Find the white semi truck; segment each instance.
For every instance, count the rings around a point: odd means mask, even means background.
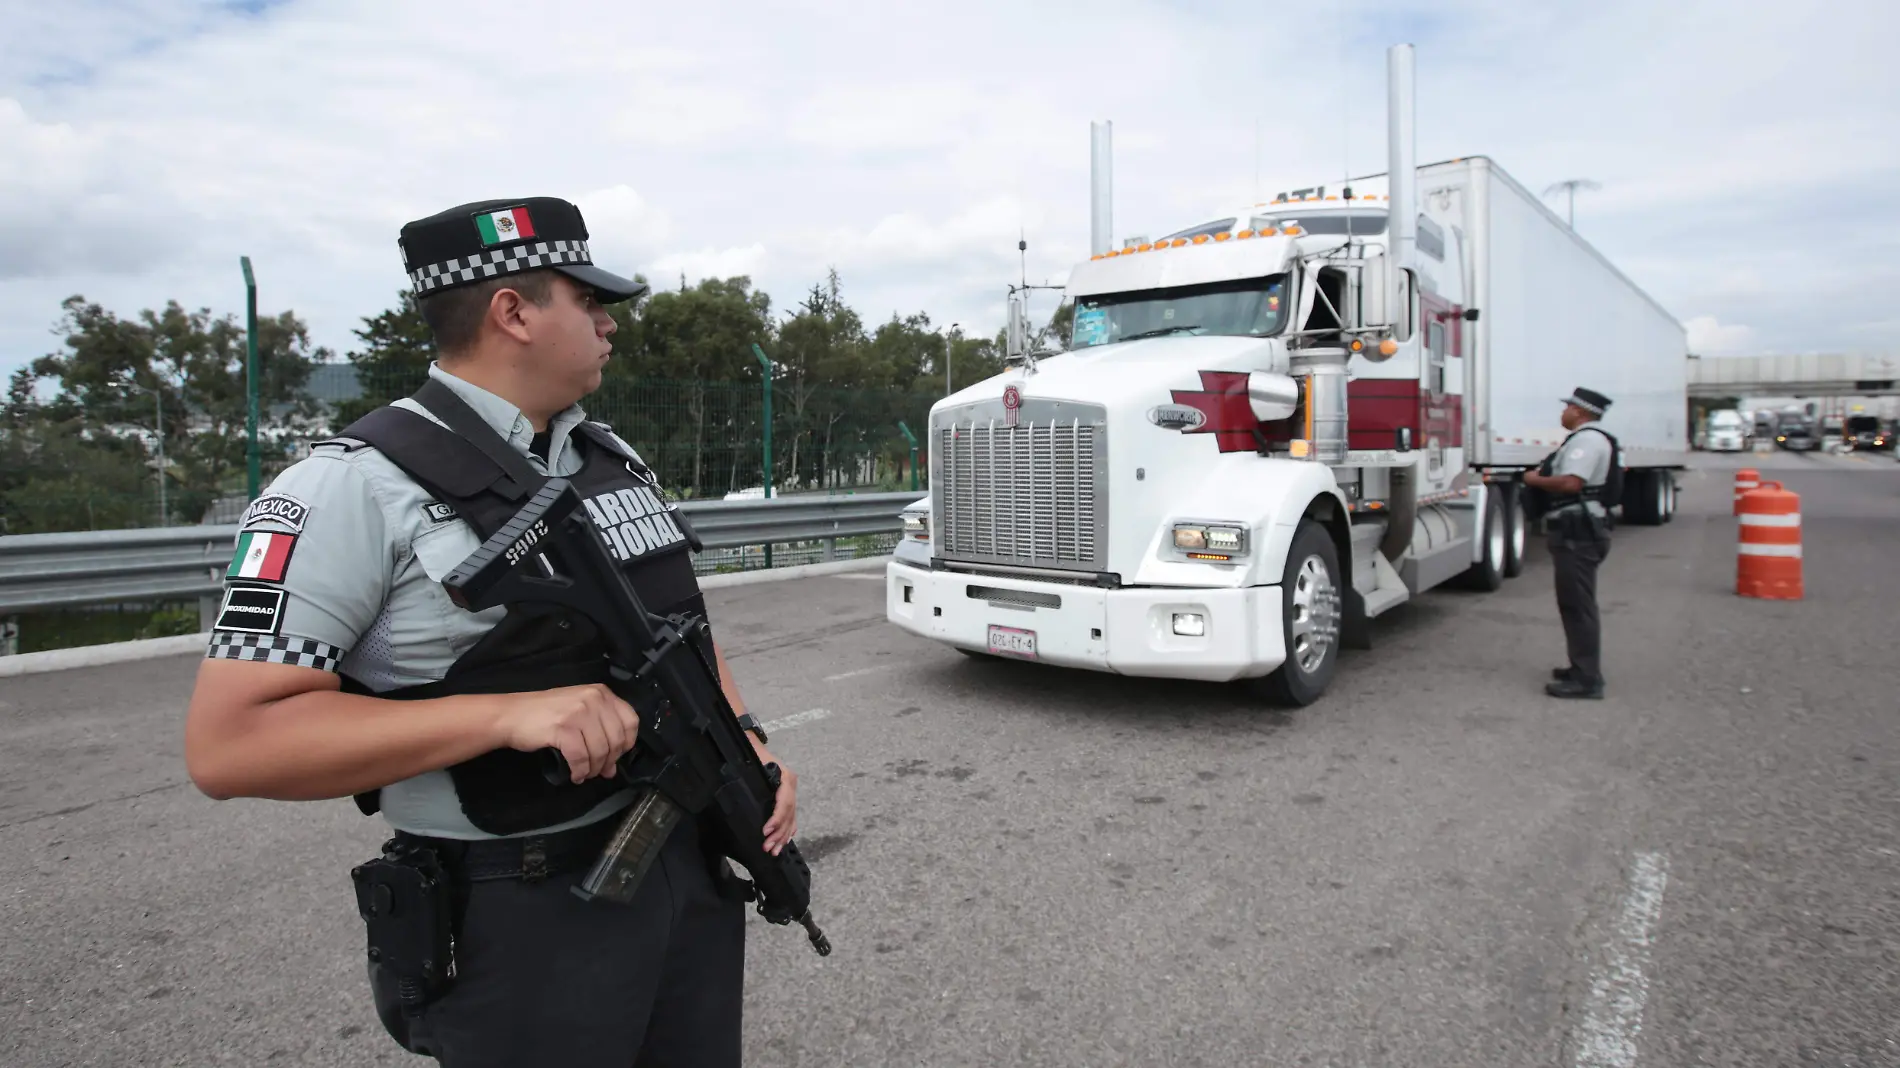
[[[1119,674],[1245,683],[1276,703],[1309,704],[1326,690],[1343,644],[1369,648],[1367,621],[1448,581],[1492,590],[1520,570],[1527,536],[1518,478],[1562,442],[1561,400],[1580,385],[1613,398],[1604,427],[1620,439],[1628,471],[1624,523],[1665,523],[1675,511],[1675,474],[1688,458],[1685,331],[1671,316],[1490,159],[1472,156],[1418,168],[1413,161],[1412,52],[1408,44],[1388,52],[1389,171],[1242,207],[1157,240],[1109,241],[1105,139],[1097,131],[1093,257],[1072,269],[1065,290],[1075,312],[1070,352],[1029,353],[1020,293],[1010,297],[1010,369],[937,401],[929,421],[930,494],[906,512],[906,535],[886,569],[887,616],[893,624],[975,655],[1006,656]]]

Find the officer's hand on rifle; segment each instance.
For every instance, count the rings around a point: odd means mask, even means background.
[[[775,857],[796,834],[796,795],[798,776],[770,753],[763,743],[748,735],[762,765],[778,764],[782,777],[776,795],[774,808],[763,829],[764,849]]]
[[[618,758],[634,747],[640,722],[632,707],[603,684],[590,684],[536,692],[504,695],[498,727],[505,746],[530,753],[552,746],[562,752],[576,784],[595,777],[615,775]]]

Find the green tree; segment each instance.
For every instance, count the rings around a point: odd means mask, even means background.
[[[29,368],[20,368],[11,378],[4,415],[0,415],[0,535],[123,528],[150,524],[157,514],[157,469],[143,441],[133,438],[88,438],[78,419],[56,419],[35,396],[36,379]]]
[[[792,433],[787,458],[791,485],[830,485],[832,435],[852,398],[844,394],[877,385],[867,338],[859,315],[843,301],[838,273],[832,268],[824,284],[813,286],[799,308],[779,329],[775,395],[785,397],[785,416]]]
[[[728,490],[737,488],[739,454],[734,447],[741,440],[757,440],[758,368],[751,346],[773,344],[770,295],[753,289],[748,276],[703,280],[693,287],[650,294],[637,311],[637,346],[619,363],[618,376],[636,387],[603,390],[609,397],[638,397],[648,402],[637,407],[640,441],[635,442],[664,473],[699,491],[723,483]],[[708,449],[726,452],[717,475],[708,472]]]
[[[369,411],[414,392],[426,379],[429,365],[436,355],[432,336],[417,307],[413,290],[401,289],[396,306],[363,320],[363,325],[353,331],[362,345],[347,356],[357,390],[356,395],[317,399],[331,403],[330,430],[339,431]]]
[[[62,303],[63,351],[39,358],[30,365],[30,379],[56,384],[56,394],[35,417],[41,427],[60,426],[67,446],[79,441],[113,456],[133,441],[147,442],[154,455],[159,451],[161,411],[169,514],[164,521],[197,522],[219,495],[242,491],[248,439],[244,328],[231,315],[215,319],[207,308],[189,313],[173,300],[160,312],[145,310],[127,320],[77,295]],[[311,349],[307,328],[291,311],[258,320],[259,437],[262,448],[280,456],[295,447],[298,438],[317,429],[318,408],[304,392],[313,365],[330,353]]]

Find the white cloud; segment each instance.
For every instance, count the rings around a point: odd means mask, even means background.
[[[1688,350],[1698,355],[1717,356],[1745,354],[1753,344],[1756,332],[1752,327],[1740,324],[1721,324],[1712,316],[1700,316],[1683,323],[1687,333]]]
[[[767,262],[766,248],[761,242],[742,247],[702,249],[669,253],[652,262],[647,272],[655,288],[666,288],[683,278],[688,285],[710,278],[750,277],[756,281]]]
[[[388,306],[404,282],[394,237],[401,223],[467,200],[550,193],[582,204],[602,266],[655,279],[748,273],[785,310],[833,265],[867,321],[919,310],[973,332],[995,332],[1026,231],[1029,280],[1058,282],[1088,246],[1088,122],[1115,120],[1117,233],[1164,233],[1265,192],[1384,168],[1384,44],[1418,43],[1420,159],[1487,153],[1533,191],[1574,176],[1603,183],[1577,199],[1577,228],[1694,330],[1709,352],[1895,348],[1886,299],[1900,284],[1890,253],[1900,214],[1883,196],[1887,176],[1900,168],[1900,69],[1884,53],[1900,31],[1900,6],[1873,0],[1788,4],[1374,0],[1276,8],[1262,25],[1257,4],[1215,0],[1187,12],[1155,0],[969,1],[953,11],[858,0],[803,7],[733,0],[633,8],[600,0],[545,3],[530,20],[503,0],[304,0],[241,4],[146,0],[70,0],[33,9],[0,50],[0,373],[49,349],[59,300],[76,291],[126,314],[167,301],[240,311],[239,255],[256,262],[262,310],[296,309],[322,344],[347,351],[359,320]]]

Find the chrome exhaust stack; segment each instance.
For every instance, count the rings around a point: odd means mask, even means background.
[[[1417,223],[1417,177],[1415,137],[1414,49],[1412,45],[1402,44],[1388,48],[1388,145],[1389,223],[1391,269],[1387,274],[1397,294],[1388,306],[1396,310],[1402,322],[1406,306],[1404,281],[1400,268],[1412,268],[1415,262]]]
[[[1091,256],[1103,255],[1112,250],[1112,122],[1091,123]]]

